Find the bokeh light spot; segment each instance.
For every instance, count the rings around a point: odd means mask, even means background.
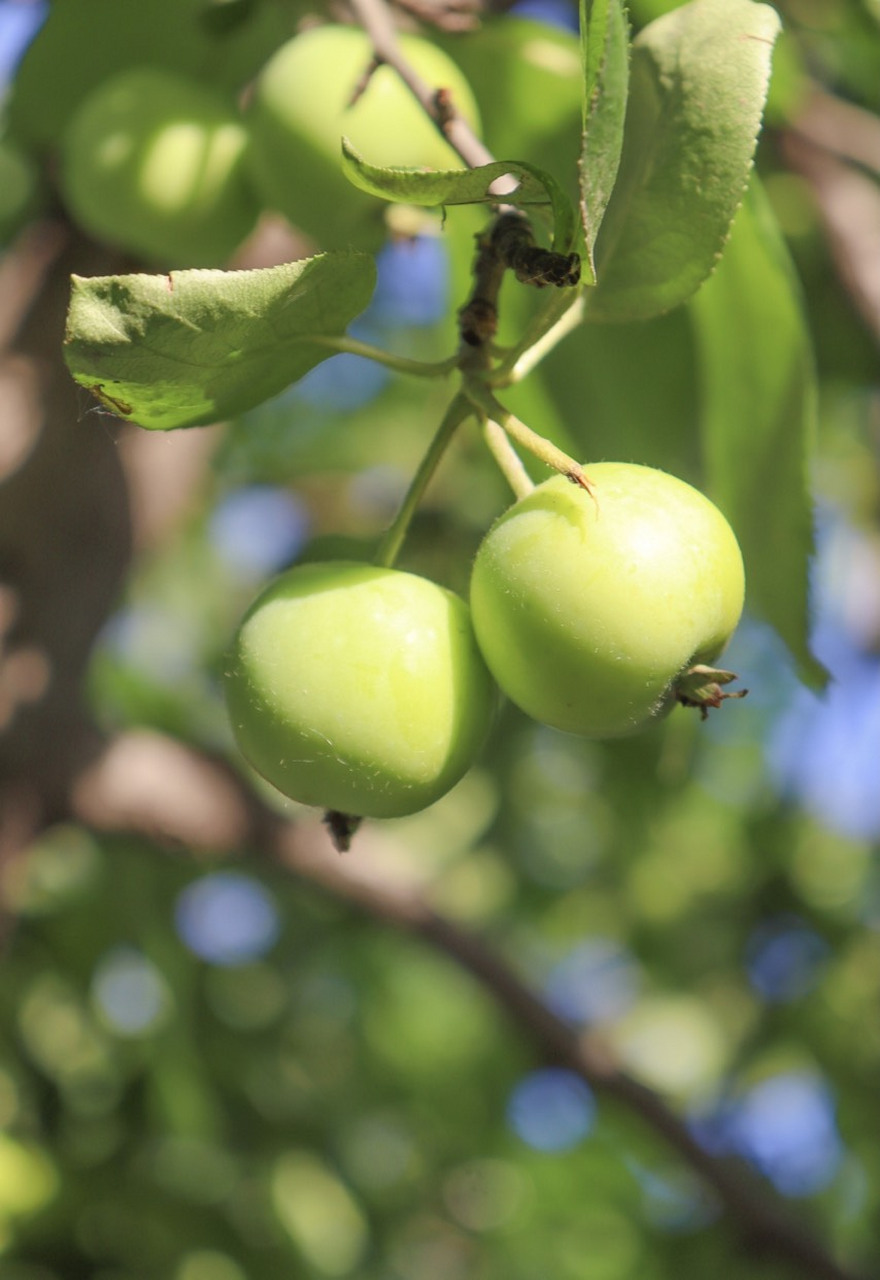
[[[308,535],[308,515],[302,503],[286,489],[270,485],[251,485],[234,490],[222,499],[211,515],[208,531],[211,541],[230,569],[244,577],[258,578],[276,572],[291,562],[302,547]]]
[[[747,941],[746,956],[747,971],[751,985],[765,1000],[775,1003],[783,1003],[795,1000],[808,992],[815,984],[822,966],[829,953],[828,945],[819,935],[796,916],[785,915],[764,921],[752,933]]]
[[[40,1209],[54,1197],[59,1187],[59,1180],[54,1164],[43,1150],[32,1144],[26,1145],[0,1132],[0,1227],[6,1218],[34,1213]]]
[[[306,1151],[290,1151],[278,1158],[272,1178],[272,1197],[279,1220],[311,1265],[321,1274],[331,1276],[347,1275],[358,1264],[366,1249],[369,1237],[367,1222],[356,1200],[337,1176],[317,1157]]]
[[[855,840],[874,840],[880,833],[880,791],[877,762],[880,757],[880,665],[874,648],[880,616],[880,590],[877,573],[880,556],[875,540],[850,524],[840,512],[826,508],[819,511],[817,531],[818,556],[814,564],[813,582],[817,620],[811,639],[811,648],[833,677],[821,697],[801,687],[780,719],[766,747],[771,770],[782,793],[790,795],[830,830]]]
[[[381,323],[402,326],[423,326],[438,322],[445,314],[448,302],[449,280],[448,252],[441,238],[431,235],[419,235],[389,242],[377,256],[377,284],[369,314]]]
[[[291,390],[291,398],[301,403],[331,412],[341,412],[358,408],[375,398],[386,387],[390,376],[387,368],[365,357],[345,352],[331,356],[308,371],[305,375]],[[365,342],[382,345],[382,334],[354,325],[350,330],[351,336]]]
[[[218,872],[193,882],[177,898],[175,917],[178,933],[188,948],[202,959],[217,965],[236,965],[261,957],[275,944],[280,931],[279,914],[273,897],[262,885],[248,876],[229,872]]]
[[[3,3],[0,7],[0,93],[5,92],[8,82],[12,79],[18,64],[26,49],[48,15],[49,6],[46,0],[31,0],[31,3]]]
[[[639,974],[633,958],[613,940],[602,938],[590,938],[580,944],[552,970],[545,984],[545,1000],[560,1016],[574,1023],[587,1024],[610,1020],[626,1012],[636,1000],[639,987]]]
[[[616,1047],[626,1065],[646,1083],[670,1093],[686,1095],[698,1092],[714,1082],[723,1066],[726,1050],[725,1037],[719,1024],[700,1000],[686,996],[658,996],[640,1001],[614,1029],[613,1036]]]
[[[572,1072],[561,1068],[543,1068],[533,1072],[520,1081],[511,1094],[507,1109],[508,1123],[521,1140],[535,1149],[545,1152],[560,1152],[571,1149],[584,1139],[593,1126],[596,1108],[592,1092],[583,1080]]]
[[[771,1077],[754,1086],[739,1103],[732,1120],[731,1137],[738,1152],[749,1159],[787,1196],[797,1197],[814,1195],[828,1185],[839,1167],[843,1150],[835,1119],[833,1099],[821,1079],[809,1074],[792,1072]]]
[[[162,976],[154,964],[137,949],[130,947],[118,947],[106,954],[96,968],[92,983],[92,999],[104,1022],[119,1036],[136,1037],[150,1032],[163,1022],[170,1005],[170,996]]]
[[[509,11],[512,16],[530,19],[576,33],[579,27],[576,7],[568,0],[518,0]]]
[[[160,685],[173,686],[195,671],[200,661],[201,636],[196,620],[157,606],[144,603],[125,607],[112,616],[102,630],[100,641],[114,658],[129,664]]]

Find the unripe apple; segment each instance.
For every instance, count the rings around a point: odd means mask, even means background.
[[[269,782],[293,800],[350,815],[387,818],[416,812],[438,799],[456,783],[472,763],[487,734],[495,704],[495,689],[474,640],[467,606],[458,596],[423,578],[396,570],[351,561],[298,565],[271,584],[250,607],[234,639],[224,670],[224,689],[232,727],[242,754]]]
[[[100,85],[76,111],[63,138],[61,152],[61,191],[72,215],[89,234],[127,250],[169,265],[191,267],[222,265],[255,224],[258,202],[250,187],[244,162],[249,138],[245,127],[223,98],[181,76],[159,68],[141,67],[123,72]]]
[[[464,166],[393,69],[384,64],[373,71],[354,104],[351,100],[372,62],[372,44],[361,28],[331,24],[307,30],[284,44],[268,62],[256,82],[249,114],[253,143],[251,157],[256,183],[265,202],[326,246],[381,237],[381,203],[348,182],[341,170],[341,139],[345,135],[368,162],[383,167],[449,169]],[[463,74],[444,52],[416,36],[400,35],[400,46],[408,61],[430,87],[449,89],[455,107],[475,129],[479,127],[478,108]]]
[[[674,704],[677,683],[692,666],[702,667],[716,660],[739,621],[744,599],[744,568],[736,538],[722,513],[698,490],[664,472],[633,464],[606,462],[585,468],[595,490],[592,496],[560,476],[543,483],[497,519],[480,546],[473,569],[470,597],[474,629],[487,664],[507,697],[535,719],[566,731],[596,738],[624,735],[644,727]],[[692,701],[692,679],[681,701]]]

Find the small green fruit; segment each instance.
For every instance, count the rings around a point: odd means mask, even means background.
[[[248,183],[245,162],[248,138],[246,129],[222,97],[180,76],[158,68],[142,67],[125,71],[100,85],[76,111],[61,143],[61,191],[75,220],[91,235],[132,252],[174,267],[221,266],[253,227],[259,209]]]
[[[345,135],[368,162],[383,167],[463,168],[462,162],[445,141],[393,69],[383,65],[375,69],[353,106],[350,101],[371,63],[373,46],[360,28],[331,24],[310,29],[284,44],[268,62],[256,82],[249,115],[253,141],[252,162],[257,185],[266,203],[326,246],[361,240],[371,231],[380,236],[382,223],[369,215],[382,209],[382,203],[351,185],[341,171],[341,139]],[[416,36],[400,36],[401,49],[413,67],[431,87],[450,89],[455,107],[476,129],[479,124],[478,110],[471,90],[457,66],[440,49]]]
[[[472,763],[487,734],[495,704],[495,689],[476,645],[466,604],[457,596],[422,577],[357,562],[303,564],[280,576],[250,607],[233,642],[224,673],[224,689],[234,735],[244,756],[268,781],[293,800],[346,814],[385,818],[414,813],[438,799],[456,783]]]
[[[533,718],[566,731],[596,738],[624,735],[644,727],[674,704],[676,679],[694,665],[706,666],[719,655],[740,619],[744,595],[743,563],[737,541],[726,519],[707,498],[687,484],[661,471],[626,463],[602,463],[587,467],[595,498],[559,476],[545,482],[503,514],[486,535],[474,563],[470,597],[475,633],[489,668],[508,697]]]

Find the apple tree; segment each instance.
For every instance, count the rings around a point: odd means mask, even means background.
[[[0,43],[8,69],[0,139],[2,403],[0,446],[0,1253],[4,1280],[281,1280],[657,1279],[706,1276],[855,1280],[876,1271],[880,955],[875,864],[880,832],[880,473],[877,444],[880,18],[868,1],[524,0],[355,0],[325,9],[290,0],[1,0]]]

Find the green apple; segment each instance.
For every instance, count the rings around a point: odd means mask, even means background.
[[[246,173],[247,130],[222,97],[181,76],[158,68],[142,67],[123,72],[100,85],[76,111],[62,140],[60,181],[63,197],[73,217],[90,235],[167,266],[221,266],[254,225],[259,207]]]
[[[236,96],[277,46],[290,35],[290,6],[283,3],[254,3],[249,0],[80,0],[54,2],[40,6],[46,17],[17,67],[3,108],[16,139],[38,152],[54,151],[63,130],[87,95],[112,76],[135,67],[154,66],[216,86],[224,94]]]
[[[488,733],[497,694],[476,645],[466,604],[456,595],[423,578],[397,570],[345,561],[298,565],[271,584],[252,605],[235,636],[224,670],[224,690],[233,731],[242,754],[270,783],[293,800],[350,815],[385,818],[405,815],[426,807],[450,789],[469,768]]]
[[[380,238],[382,203],[348,183],[341,170],[341,137],[346,136],[369,163],[385,167],[449,169],[464,166],[393,69],[381,65],[370,76],[353,106],[351,100],[371,64],[372,45],[361,28],[331,24],[310,29],[284,44],[268,62],[256,82],[249,113],[253,142],[251,158],[257,186],[266,203],[325,245],[364,241],[371,233]],[[409,62],[431,88],[447,88],[458,111],[477,129],[480,121],[474,97],[460,70],[443,51],[416,36],[402,35],[398,39]]]
[[[586,467],[595,490],[592,496],[560,476],[543,483],[502,515],[487,533],[474,560],[470,597],[474,629],[488,666],[507,696],[533,718],[568,732],[596,738],[620,736],[644,727],[675,704],[676,684],[689,670],[715,661],[738,623],[744,600],[744,565],[735,535],[721,512],[698,490],[664,472],[635,464],[607,462]],[[683,701],[695,701],[701,680],[689,681]]]

